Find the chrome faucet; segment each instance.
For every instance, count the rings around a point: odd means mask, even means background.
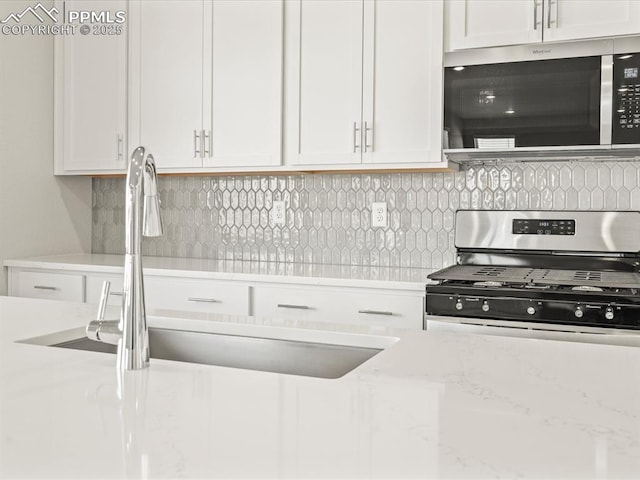
[[[136,370],[149,367],[149,341],[144,298],[144,289],[141,256],[141,235],[152,237],[161,236],[163,232],[157,189],[156,166],[152,155],[145,152],[145,147],[137,147],[132,154],[126,179],[125,232],[125,255],[123,292],[120,320],[103,320],[109,289],[109,282],[104,283],[97,320],[91,321],[86,328],[86,334],[89,339],[117,345],[117,367],[121,370]]]

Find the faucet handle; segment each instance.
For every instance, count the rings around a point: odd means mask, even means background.
[[[102,290],[100,298],[98,311],[97,315],[96,320],[100,321],[104,320],[104,317],[110,290],[110,281],[104,281],[103,283]]]

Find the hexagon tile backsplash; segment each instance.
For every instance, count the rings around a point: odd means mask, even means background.
[[[575,161],[559,163],[529,163],[474,167],[455,173],[358,173],[273,176],[181,177],[160,177],[159,184],[165,235],[158,238],[144,238],[142,254],[160,256],[378,266],[440,268],[454,262],[454,214],[457,209],[538,209],[569,210],[640,209],[640,163],[634,161],[620,162],[596,162]],[[93,199],[92,252],[97,253],[124,253],[124,178],[94,178],[93,183]],[[386,200],[388,208],[388,228],[371,228],[371,204]],[[285,200],[286,217],[284,226],[272,225],[269,213],[273,200]]]

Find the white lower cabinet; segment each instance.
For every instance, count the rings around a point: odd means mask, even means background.
[[[218,313],[244,315],[249,315],[249,286],[232,282],[216,280],[153,276],[147,275],[145,279],[145,298],[147,310],[153,314],[152,310],[173,310],[212,313]]]
[[[386,290],[380,290],[368,288],[332,287],[310,286],[306,287],[272,286],[257,285],[254,294],[254,315],[264,317],[300,318],[333,323],[346,323],[400,328],[421,329],[424,303],[423,294],[416,292],[390,293]]]
[[[84,276],[80,274],[75,274],[44,272],[23,271],[17,276],[16,288],[12,288],[11,293],[14,296],[55,300],[73,301],[80,302],[84,301]]]
[[[339,286],[274,282],[269,278],[248,281],[189,277],[185,271],[175,275],[145,273],[144,279],[146,308],[149,315],[162,315],[162,311],[211,313],[311,320],[324,323],[345,324],[399,328],[422,330],[424,307],[424,292],[410,288],[404,289],[389,289],[351,285]],[[17,267],[9,267],[9,295],[25,297],[84,302],[98,305],[104,282],[110,281],[109,305],[118,306],[122,303],[123,275],[119,273],[100,273],[88,266],[84,271],[81,265],[74,271]]]

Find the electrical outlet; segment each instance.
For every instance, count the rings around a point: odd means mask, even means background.
[[[372,202],[371,221],[371,227],[387,227],[387,206],[386,202]]]
[[[278,225],[282,226],[285,225],[286,210],[285,201],[279,200],[274,200],[272,205],[271,214],[271,220],[273,225]]]

